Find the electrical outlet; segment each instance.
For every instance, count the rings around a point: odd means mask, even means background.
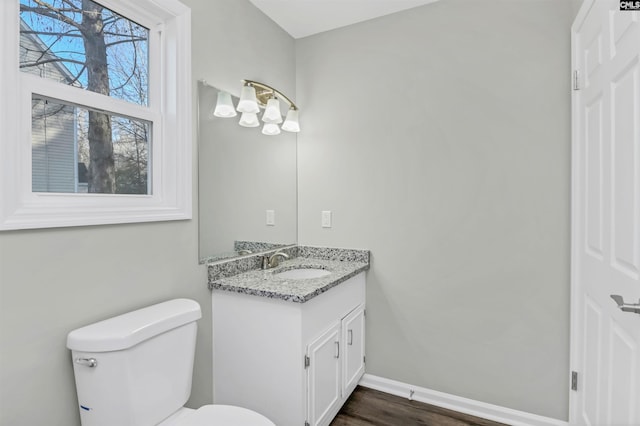
[[[331,228],[332,226],[332,212],[330,211],[322,211],[322,217],[321,224],[323,228]]]
[[[275,211],[273,210],[266,210],[266,225],[269,226],[275,226]]]

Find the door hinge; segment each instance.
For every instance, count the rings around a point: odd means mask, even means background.
[[[578,373],[574,371],[572,371],[571,374],[571,390],[576,391],[578,390]]]
[[[366,363],[366,356],[363,356],[363,363]]]
[[[306,354],[304,357],[304,367],[307,368],[310,366],[310,359]]]
[[[580,77],[579,70],[576,69],[573,73],[573,90],[580,90],[579,75]]]

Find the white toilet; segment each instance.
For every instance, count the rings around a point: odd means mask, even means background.
[[[175,299],[118,316],[77,329],[69,333],[66,346],[71,349],[82,425],[87,426],[276,426],[262,415],[244,408],[221,405],[207,405],[195,410],[183,407],[190,396],[197,327],[196,322],[202,316],[198,302],[187,299]]]

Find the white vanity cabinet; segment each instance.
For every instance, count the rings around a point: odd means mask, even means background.
[[[303,303],[218,290],[212,291],[214,403],[242,406],[256,411],[268,417],[278,426],[325,426],[329,424],[354,389],[364,372],[364,332],[365,276],[363,272]]]
[[[307,411],[307,421],[311,426],[328,425],[335,416],[364,373],[364,304],[361,304],[315,339],[310,342],[307,348],[308,364],[307,387],[308,394]]]

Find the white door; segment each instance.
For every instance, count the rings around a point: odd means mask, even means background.
[[[573,91],[572,262],[572,314],[571,369],[578,373],[577,389],[571,392],[571,423],[578,425],[640,425],[640,315],[632,312],[623,312],[610,295],[620,295],[627,304],[638,304],[640,300],[640,18],[639,12],[619,11],[620,0],[585,0],[572,28],[573,69],[578,71],[578,90]]]
[[[365,331],[364,306],[360,305],[342,320],[343,346],[344,350],[343,363],[343,396],[346,398],[355,388],[360,379],[364,373],[365,365],[364,361],[365,347],[364,333]]]
[[[341,401],[340,360],[341,353],[340,340],[340,322],[336,322],[332,327],[309,344],[307,351],[310,362],[308,369],[308,378],[307,382],[308,390],[308,421],[311,426],[328,425],[334,416]]]

